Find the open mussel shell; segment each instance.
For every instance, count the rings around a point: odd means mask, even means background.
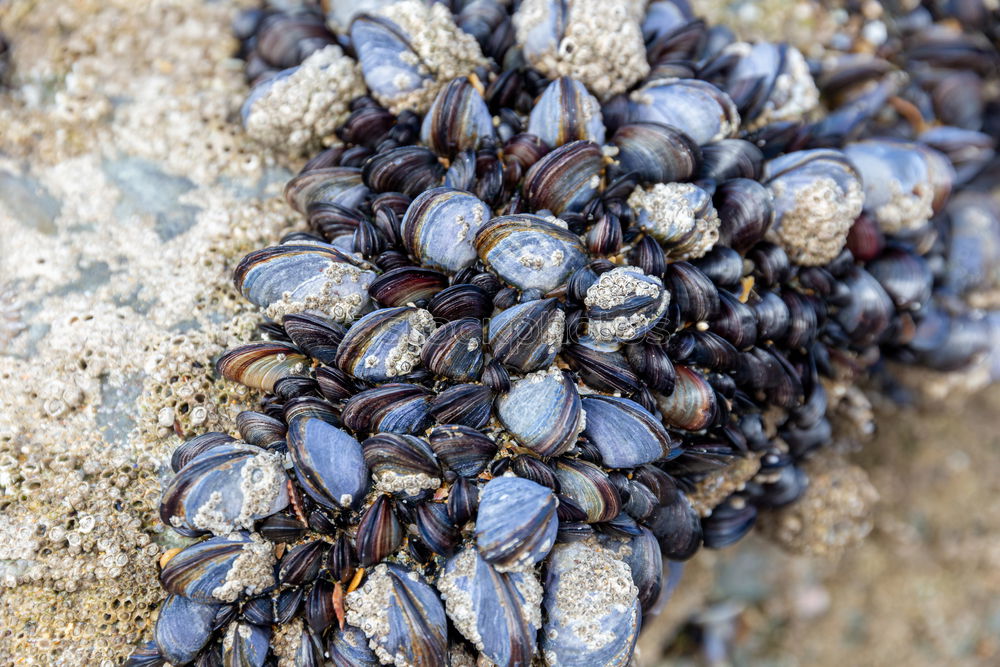
[[[636,174],[641,183],[668,183],[688,180],[700,169],[701,151],[693,139],[679,129],[656,122],[634,122],[620,126],[611,139],[611,143],[618,148],[614,170],[615,174]]]
[[[185,441],[175,449],[171,456],[171,468],[176,473],[194,459],[217,447],[237,442],[232,436],[219,432],[208,432]]]
[[[345,624],[343,628],[335,627],[327,633],[327,651],[330,661],[335,665],[343,665],[351,667],[378,667],[381,663],[378,658],[368,645],[368,640],[360,629],[352,625]]]
[[[223,664],[227,667],[263,667],[269,653],[272,630],[270,626],[260,626],[249,623],[237,622],[230,625],[223,639]]]
[[[626,667],[631,661],[641,622],[641,611],[637,588],[633,582],[629,566],[606,550],[586,542],[573,542],[555,546],[550,558],[543,603],[546,619],[541,636],[540,648],[550,664],[567,665],[600,665]]]
[[[369,433],[384,432],[406,434],[421,433],[429,426],[432,420],[430,414],[430,403],[433,393],[423,386],[403,383],[389,383],[355,394],[345,403],[342,415],[344,426],[356,433]]]
[[[473,195],[453,188],[441,187],[427,190],[418,195],[410,205],[403,218],[401,230],[402,240],[409,252],[420,259],[422,265],[452,272],[471,266],[476,261],[476,251],[472,243],[479,229],[491,218],[491,211],[486,204]]]
[[[476,429],[467,426],[448,424],[433,428],[428,436],[431,448],[444,465],[460,475],[467,477],[474,477],[480,473],[493,458],[497,451],[497,445],[488,437]]]
[[[571,448],[584,425],[580,397],[571,379],[555,366],[547,370],[534,372],[513,383],[510,391],[498,398],[495,403],[497,417],[506,429],[523,445],[543,456],[558,456]]]
[[[407,306],[376,310],[363,317],[350,328],[339,346],[337,356],[337,367],[357,378],[371,382],[384,382],[398,376],[407,375],[419,365],[421,348],[435,327],[432,316],[425,310]]]
[[[368,187],[363,183],[361,169],[350,167],[324,167],[303,171],[287,184],[284,191],[285,197],[291,207],[305,216],[314,205],[335,204],[349,210],[358,207],[369,193]]]
[[[547,210],[558,216],[564,213],[573,213],[582,211],[598,192],[604,168],[604,159],[600,146],[592,142],[581,140],[565,144],[544,155],[528,171],[523,182],[523,193],[532,210]]]
[[[173,664],[186,664],[194,660],[211,637],[214,627],[214,619],[222,604],[218,602],[204,602],[187,598],[179,595],[169,595],[160,606],[154,632],[155,643],[162,657]]]
[[[587,140],[600,144],[604,144],[605,130],[599,102],[590,94],[582,83],[569,77],[560,77],[549,84],[539,98],[531,112],[528,123],[528,132],[540,138],[554,148],[576,140]]]
[[[182,468],[166,487],[160,505],[160,515],[165,524],[195,531],[207,531],[220,535],[226,535],[239,528],[250,529],[255,521],[280,511],[288,505],[287,477],[279,454],[240,444],[219,446],[197,457]]]
[[[710,83],[696,79],[667,78],[652,81],[632,94],[628,114],[630,121],[652,121],[678,128],[689,136],[699,145],[705,144],[735,135],[740,125],[740,118],[736,106],[727,94]]]
[[[657,405],[661,412],[664,423],[668,426],[690,431],[696,431],[706,428],[713,423],[717,414],[717,399],[715,391],[703,375],[690,367],[678,364],[675,368],[676,375],[674,391],[668,396],[656,395]]]
[[[666,310],[671,296],[663,287],[661,280],[655,276],[647,276],[641,269],[633,267],[618,267],[601,274],[595,282],[587,288],[584,303],[586,308],[587,330],[589,335],[599,341],[612,341],[627,342],[641,338],[653,328]]]
[[[477,149],[494,141],[494,129],[490,112],[480,93],[465,77],[454,79],[443,88],[435,98],[423,119],[421,130],[421,141],[439,155],[450,158],[462,151]]]
[[[282,245],[255,251],[244,258],[234,272],[234,281],[237,288],[247,299],[265,310],[265,314],[275,319],[290,313],[313,312],[338,322],[350,322],[369,306],[368,288],[376,276],[374,272],[357,265],[357,260],[331,246],[323,244]]]
[[[252,343],[234,348],[223,354],[216,362],[216,369],[219,374],[228,379],[250,387],[273,393],[275,383],[282,378],[307,374],[310,363],[309,358],[302,354],[294,347],[284,343],[272,342]]]
[[[302,416],[289,421],[288,450],[299,482],[307,493],[320,504],[331,509],[353,507],[362,500],[368,485],[368,471],[359,442],[345,431],[321,419],[307,416]]]
[[[628,399],[596,395],[583,396],[581,403],[586,415],[586,426],[581,434],[600,451],[601,459],[606,466],[614,468],[630,468],[655,461],[668,456],[671,445],[670,436],[653,415],[637,403]]]
[[[536,637],[541,624],[541,612],[542,588],[532,571],[518,572],[500,572],[480,555],[476,549],[470,546],[448,560],[436,585],[445,601],[446,612],[459,632],[474,645],[481,654],[497,665],[530,665],[535,652]]]
[[[561,495],[567,497],[584,511],[587,523],[598,523],[612,520],[621,512],[621,497],[606,473],[598,466],[579,459],[558,459],[553,468],[560,487]]]
[[[523,373],[547,367],[553,362],[562,345],[565,325],[565,314],[560,308],[556,298],[529,301],[507,308],[491,319],[488,326],[487,339],[495,359],[509,368]]]
[[[522,214],[494,218],[480,229],[475,238],[474,243],[480,259],[504,281],[522,290],[536,289],[545,294],[564,284],[569,275],[586,263],[586,251],[579,237],[562,227],[535,215]]]
[[[247,532],[235,532],[225,537],[213,537],[185,548],[170,559],[160,573],[160,583],[167,592],[204,602],[233,602],[242,594],[258,594],[274,584],[273,573],[274,554],[271,545],[258,539],[252,539]],[[236,573],[237,559],[240,570]]]
[[[435,665],[447,665],[447,620],[443,604],[435,591],[419,574],[400,565],[381,563],[374,568],[360,587],[346,596],[346,622],[358,627],[364,632],[376,654],[384,664]]]
[[[378,490],[403,497],[419,495],[424,489],[436,489],[441,483],[442,474],[433,451],[426,441],[415,436],[381,433],[366,440],[363,445],[365,461],[372,472],[372,477]]]
[[[501,476],[491,480],[481,489],[475,531],[477,548],[484,558],[501,571],[521,570],[531,567],[546,557],[555,542],[558,521],[556,511],[558,501],[550,489],[527,479],[510,476]]]

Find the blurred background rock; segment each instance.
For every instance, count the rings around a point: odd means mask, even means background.
[[[249,250],[277,238],[293,224],[279,193],[294,164],[247,144],[235,119],[246,89],[228,29],[233,12],[250,2],[6,0],[0,4],[0,31],[9,41],[0,90],[0,664],[116,665],[149,630],[161,592],[155,581],[157,557],[173,543],[157,526],[155,511],[166,457],[185,435],[230,428],[236,412],[254,399],[212,378],[211,363],[223,348],[247,339],[258,317],[236,299],[229,278],[234,262]],[[703,551],[688,565],[674,597],[641,639],[640,664],[989,665],[1000,659],[1000,388],[969,398],[927,399],[914,408],[877,404],[879,432],[827,476],[813,480],[816,500],[795,506],[823,531],[796,534],[797,515],[777,517],[770,532],[791,546],[825,553],[796,556],[760,534],[720,552]],[[848,21],[847,12],[807,2],[695,2],[709,21],[726,21],[741,36],[791,39],[809,56]],[[856,28],[878,36],[879,4],[863,3]],[[842,552],[836,544],[871,527],[862,545]]]

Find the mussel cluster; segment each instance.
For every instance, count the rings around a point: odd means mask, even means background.
[[[235,271],[235,287],[265,315],[262,340],[227,351],[216,363],[220,375],[266,393],[261,409],[237,417],[238,436],[206,432],[177,448],[160,509],[163,523],[194,542],[163,561],[160,581],[167,592],[152,641],[137,651],[131,664],[314,665],[628,665],[644,616],[669,594],[663,566],[736,541],[752,528],[759,512],[793,503],[809,484],[801,464],[832,438],[828,391],[834,380],[857,379],[886,357],[948,371],[964,368],[994,352],[997,316],[968,307],[964,296],[995,282],[1000,221],[993,200],[974,185],[995,164],[983,100],[997,55],[987,38],[956,28],[939,39],[928,10],[909,13],[882,54],[831,58],[816,66],[790,45],[739,42],[726,29],[706,27],[681,0],[642,2],[456,0],[450,5],[404,0],[357,14],[348,3],[331,3],[341,31],[316,6],[249,11],[236,20],[252,88],[243,119],[282,102],[271,97],[293,89],[315,102],[308,82],[327,67],[339,73],[338,90],[365,89],[318,110],[334,134],[289,135],[288,149],[327,144],[285,188],[286,199],[309,226],[245,257]],[[697,512],[692,500],[703,481],[742,461],[754,463],[720,503]],[[949,69],[978,83],[980,111],[938,109],[949,104]]]

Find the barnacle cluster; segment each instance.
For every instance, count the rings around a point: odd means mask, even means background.
[[[233,275],[236,289],[263,312],[262,340],[228,350],[216,362],[219,375],[266,394],[259,409],[236,416],[238,436],[208,431],[175,449],[159,512],[165,526],[195,541],[161,559],[160,581],[167,592],[152,641],[136,651],[131,664],[268,664],[418,665],[469,664],[628,665],[644,616],[669,594],[662,565],[740,540],[768,511],[785,511],[773,531],[790,545],[812,531],[836,533],[831,550],[864,534],[872,491],[853,469],[811,471],[819,451],[832,440],[834,407],[864,420],[866,409],[849,410],[850,387],[883,358],[952,371],[995,360],[1000,316],[970,307],[962,295],[992,289],[997,242],[995,210],[950,193],[989,176],[994,142],[977,114],[958,117],[932,71],[990,59],[975,80],[995,75],[996,51],[956,26],[925,26],[918,11],[899,21],[899,47],[880,56],[845,56],[818,63],[815,82],[800,52],[785,44],[744,44],[694,18],[684,3],[468,2],[449,7],[402,0],[356,15],[345,32],[334,34],[317,7],[249,11],[236,22],[254,87],[242,113],[251,134],[297,153],[325,145],[286,186],[286,199],[309,226],[243,258]],[[330,92],[330,72],[348,96],[363,81],[368,93],[334,101],[327,117],[311,104]],[[812,512],[816,494],[836,495],[833,515]],[[879,113],[889,100],[899,114]]]

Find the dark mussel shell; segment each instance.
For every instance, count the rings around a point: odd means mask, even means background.
[[[717,313],[720,307],[719,291],[715,285],[704,273],[688,262],[672,262],[668,267],[665,283],[671,296],[671,300],[679,307],[681,316],[685,322],[700,322],[709,320]]]
[[[900,247],[887,249],[880,257],[866,264],[866,269],[882,286],[898,308],[906,310],[921,308],[930,298],[934,278],[927,260]]]
[[[242,667],[263,667],[269,652],[272,630],[270,626],[265,627],[247,623],[238,622],[230,624],[223,641],[223,664]]]
[[[599,102],[587,90],[582,83],[569,77],[560,77],[549,84],[538,99],[529,117],[528,132],[546,142],[549,146],[556,147],[578,140],[585,140],[600,144],[604,144],[605,130]]]
[[[430,412],[438,423],[463,425],[478,428],[484,427],[489,423],[492,410],[493,392],[486,386],[475,384],[459,384],[448,388],[440,392],[430,403]]]
[[[543,605],[547,617],[541,636],[540,648],[553,664],[589,664],[625,667],[631,660],[641,621],[641,608],[629,566],[605,550],[580,541],[556,546],[549,562]]]
[[[631,394],[639,391],[642,385],[639,375],[621,351],[619,343],[600,343],[587,337],[566,346],[562,349],[560,355],[585,384],[599,391],[616,392]]]
[[[303,416],[289,422],[288,449],[299,482],[307,493],[320,504],[331,509],[353,507],[362,500],[368,485],[368,471],[359,442],[346,432],[318,418]]]
[[[427,190],[442,185],[445,171],[434,152],[422,146],[400,146],[374,155],[366,161],[362,169],[362,177],[366,185],[376,192],[400,192],[411,197],[415,197]]]
[[[302,354],[294,347],[283,343],[271,342],[262,343],[252,343],[234,348],[223,354],[216,362],[216,371],[225,378],[265,392],[273,392],[275,383],[285,377],[307,374],[310,363],[309,358]]]
[[[357,433],[371,433],[382,432],[410,434],[423,432],[431,423],[430,404],[433,393],[424,387],[419,385],[401,383],[388,383],[359,393],[352,397],[345,403],[342,415],[344,426]]]
[[[162,658],[174,664],[186,664],[194,660],[203,647],[208,643],[214,629],[214,619],[222,604],[218,602],[205,602],[187,598],[179,595],[169,595],[160,606],[154,632],[155,644]]]
[[[745,535],[753,526],[757,517],[757,508],[740,496],[732,496],[713,510],[711,515],[702,520],[705,547],[716,549],[728,546],[736,542]]]
[[[630,267],[618,267],[600,274],[594,283],[587,288],[584,303],[586,307],[587,327],[588,334],[599,341],[615,341],[627,342],[641,338],[654,327],[666,310],[670,298],[663,288],[661,280],[655,276],[646,276],[641,269]]]
[[[549,488],[523,478],[503,476],[494,478],[483,487],[480,496],[475,531],[477,548],[486,560],[502,571],[517,570],[528,567],[544,559],[554,544],[558,521],[556,514],[557,499]]]
[[[380,303],[387,307],[402,306],[411,303],[426,303],[433,295],[447,287],[449,281],[445,275],[435,270],[422,267],[408,266],[388,270],[369,284],[369,294]]]
[[[555,298],[530,301],[516,305],[501,312],[491,319],[488,326],[487,339],[495,359],[509,368],[524,373],[549,366],[562,346],[565,320],[565,315]]]
[[[494,142],[494,129],[490,112],[479,91],[464,76],[452,80],[439,93],[424,116],[421,131],[421,141],[439,155],[450,158],[465,150],[473,150]]]
[[[588,524],[609,521],[617,517],[621,510],[621,499],[619,493],[603,470],[596,465],[577,459],[560,459],[555,463],[554,470],[559,483],[561,494],[576,503],[584,511]]]
[[[553,366],[548,370],[535,372],[513,383],[509,392],[497,398],[495,405],[498,419],[511,434],[523,445],[543,456],[558,456],[571,448],[584,425],[580,397],[574,384],[568,376]]]
[[[689,367],[675,364],[676,377],[674,391],[668,396],[658,395],[656,399],[666,425],[677,428],[692,431],[704,429],[712,424],[717,414],[717,398],[713,388],[701,373]]]
[[[433,428],[429,435],[429,442],[432,449],[443,464],[460,475],[467,477],[476,477],[494,457],[498,448],[494,441],[482,433],[468,426],[447,424]]]
[[[572,273],[586,263],[586,251],[579,237],[566,229],[535,215],[512,215],[494,218],[477,232],[474,243],[480,259],[504,281],[522,290],[536,289],[546,293],[561,286]]]
[[[488,206],[472,194],[448,187],[441,187],[424,191],[417,196],[406,211],[401,224],[402,241],[412,255],[419,258],[422,265],[448,271],[457,271],[470,266],[476,261],[476,251],[472,243],[479,229],[492,217]]]
[[[253,595],[262,592],[274,584],[273,573],[274,553],[271,545],[259,539],[252,539],[247,532],[235,532],[225,537],[213,537],[185,548],[170,559],[160,572],[160,582],[166,592],[203,602],[232,602],[244,593]],[[238,559],[239,574],[232,571],[237,566]]]
[[[325,167],[303,171],[287,184],[284,191],[285,197],[291,207],[305,216],[313,205],[324,204],[336,204],[347,209],[355,209],[370,192],[363,181],[361,169],[349,167]]]
[[[427,308],[437,320],[452,321],[467,318],[478,320],[483,320],[492,313],[493,309],[492,299],[484,289],[474,284],[463,283],[453,285],[434,295],[428,304]]]
[[[447,665],[447,621],[443,604],[434,589],[417,573],[397,564],[382,563],[374,567],[361,587],[346,596],[347,622],[360,628],[367,636],[375,652],[384,663],[398,661],[404,664],[425,665]]]
[[[289,504],[288,483],[280,455],[247,445],[222,445],[201,454],[183,467],[165,488],[160,507],[161,518],[167,525],[186,528],[191,531],[208,531],[225,536],[238,528],[251,529],[254,522],[283,510]]]
[[[359,560],[362,566],[367,568],[377,564],[401,547],[404,535],[404,529],[396,514],[391,496],[382,494],[363,512],[358,523],[356,538],[356,546]]]
[[[480,555],[475,548],[467,548],[448,560],[438,583],[448,613],[457,630],[476,645],[481,654],[498,665],[529,665],[533,659],[541,616],[540,608],[542,589],[533,572],[500,572]]]
[[[628,399],[597,395],[589,395],[582,398],[582,406],[587,416],[583,436],[599,450],[604,465],[614,468],[631,468],[667,457],[671,446],[670,436],[656,418],[638,404]]]
[[[771,194],[765,187],[756,181],[745,178],[735,178],[720,185],[716,190],[712,200],[719,215],[719,242],[732,248],[738,252],[746,252],[764,237],[774,220],[774,206]]]
[[[208,432],[185,441],[175,449],[171,456],[171,468],[176,473],[195,458],[214,448],[236,442],[232,436],[219,432]]]
[[[341,628],[333,628],[327,635],[327,650],[330,661],[335,665],[343,665],[353,667],[378,667],[381,663],[378,658],[368,645],[368,641],[363,632],[358,628],[348,624]]]
[[[436,489],[441,483],[442,474],[433,451],[424,439],[409,435],[402,435],[387,433],[381,433],[364,441],[364,454],[365,460],[372,473],[376,488],[384,492],[396,494],[402,497],[417,496],[423,489]]]
[[[635,174],[642,183],[669,183],[689,180],[699,170],[702,152],[692,138],[677,128],[654,122],[634,122],[619,127],[610,142],[619,149],[613,169],[616,174]]]
[[[528,170],[524,180],[523,192],[532,210],[547,210],[558,216],[564,213],[573,213],[582,211],[598,192],[604,168],[603,154],[599,145],[589,141],[573,141],[559,147],[546,154]]]
[[[473,318],[463,318],[443,324],[428,338],[421,352],[421,358],[425,367],[434,374],[458,381],[467,381],[479,379],[484,364],[483,343],[483,329],[480,321]]]
[[[409,306],[377,310],[363,317],[350,328],[339,346],[337,356],[337,367],[357,378],[372,382],[384,382],[398,376],[407,375],[419,365],[421,349],[428,335],[433,332],[435,325],[429,312]]]

